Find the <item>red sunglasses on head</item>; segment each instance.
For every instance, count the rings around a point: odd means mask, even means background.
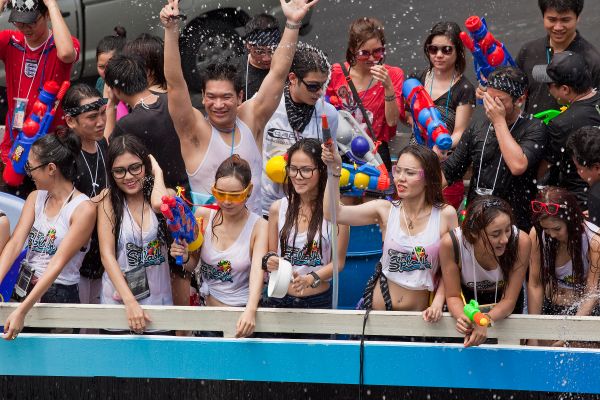
[[[535,200],[531,202],[532,211],[535,213],[545,212],[549,215],[556,215],[560,208],[567,208],[567,206],[563,204],[551,203],[547,203]]]
[[[368,61],[371,56],[376,60],[382,60],[385,55],[385,47],[382,47],[374,49],[372,51],[366,50],[359,50],[355,55],[356,59],[359,61]]]

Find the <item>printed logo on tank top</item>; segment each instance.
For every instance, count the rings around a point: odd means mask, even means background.
[[[214,266],[204,262],[201,263],[201,273],[206,279],[217,280],[224,282],[229,282],[233,283],[231,262],[228,260],[221,260]]]
[[[418,270],[432,269],[432,266],[428,256],[425,251],[424,247],[420,246],[416,246],[410,253],[406,252],[402,252],[392,249],[388,249],[389,261],[389,272],[408,272]]]
[[[269,128],[267,131],[267,140],[278,143],[287,144],[291,142],[296,142],[296,137],[294,132],[285,130],[278,128]]]
[[[46,234],[43,233],[34,227],[33,227],[28,236],[28,245],[31,250],[40,253],[46,254],[52,256],[57,252],[57,246],[55,245],[56,235],[56,231],[53,227],[49,229]]]
[[[308,243],[301,248],[291,247],[288,246],[285,251],[284,258],[289,261],[293,265],[298,266],[302,266],[317,267],[322,265],[322,260],[321,255],[319,251],[319,247],[317,241],[313,241],[309,251]]]
[[[571,274],[566,276],[561,279],[558,279],[558,281],[566,286],[569,286],[574,288],[576,285],[575,280],[575,276]]]
[[[156,239],[147,244],[143,248],[133,243],[126,243],[126,253],[128,265],[132,267],[142,266],[145,267],[160,265],[165,262],[165,258],[162,252],[161,246],[159,241]]]
[[[36,74],[38,67],[38,60],[36,59],[31,59],[27,58],[25,61],[24,66],[24,74],[29,78],[34,78]]]
[[[496,285],[495,281],[484,280],[482,281],[477,281],[477,290],[486,290],[495,289]],[[472,290],[474,289],[474,282],[466,282],[466,287]],[[505,283],[503,280],[499,280],[498,283],[498,287],[499,289],[503,288]]]

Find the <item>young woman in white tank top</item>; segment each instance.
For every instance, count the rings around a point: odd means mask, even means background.
[[[235,154],[221,163],[216,172],[212,193],[219,207],[218,211],[207,208],[199,207],[195,214],[205,227],[204,242],[200,250],[193,253],[188,254],[186,243],[172,243],[171,254],[175,257],[181,255],[185,261],[184,267],[190,271],[196,270],[203,283],[202,288],[206,306],[226,306],[245,307],[244,312],[239,319],[236,326],[236,337],[247,337],[254,332],[256,312],[259,304],[263,283],[263,272],[261,268],[261,260],[267,249],[267,224],[265,220],[248,209],[247,203],[254,188],[252,184],[252,170],[248,162]]]
[[[73,183],[76,174],[75,159],[79,151],[79,142],[74,135],[68,134],[63,140],[56,135],[47,135],[35,142],[31,148],[25,168],[27,173],[33,180],[38,190],[31,193],[26,200],[21,216],[12,236],[6,245],[0,257],[0,282],[2,281],[27,241],[28,249],[26,260],[33,272],[29,285],[21,288],[28,293],[18,308],[11,313],[4,324],[4,339],[15,339],[23,329],[25,316],[37,301],[56,303],[79,303],[77,286],[79,279],[79,269],[86,252],[94,225],[96,214],[95,206],[90,202],[89,198],[75,189]]]
[[[434,322],[440,319],[444,302],[444,290],[437,273],[439,265],[438,248],[441,236],[458,225],[455,208],[443,204],[440,163],[434,152],[424,146],[409,145],[400,152],[397,164],[393,167],[394,180],[400,201],[398,203],[385,200],[374,200],[355,206],[341,206],[339,195],[334,199],[330,199],[326,190],[324,209],[326,219],[330,217],[330,203],[337,204],[337,222],[357,226],[379,223],[384,244],[382,257],[365,289],[364,304],[365,309],[384,310],[423,311],[423,318],[427,321]],[[324,146],[323,159],[337,171],[341,171],[341,159],[336,150],[334,154]],[[339,186],[339,175],[335,175],[326,184]],[[435,295],[430,305],[430,295],[434,291]]]
[[[330,283],[333,273],[331,234],[332,229],[338,229],[338,250],[339,270],[343,270],[349,237],[349,227],[345,225],[334,227],[324,218],[321,200],[324,195],[327,173],[325,164],[321,161],[321,141],[313,138],[303,138],[291,146],[287,152],[288,163],[286,169],[288,179],[285,185],[287,197],[276,201],[271,205],[269,215],[269,252],[264,261],[263,267],[270,272],[277,269],[279,264],[279,256],[292,263],[294,281],[290,283],[286,297],[281,299],[269,298],[265,306],[287,308],[332,308],[332,289]]]
[[[487,339],[487,326],[480,326],[471,322],[464,312],[465,301],[476,300],[481,304],[490,302],[492,308],[487,313],[491,323],[505,318],[517,308],[523,309],[522,289],[530,254],[531,242],[527,234],[517,229],[513,222],[512,209],[506,201],[492,196],[480,196],[468,205],[465,218],[460,227],[442,237],[440,255],[443,279],[445,287],[448,310],[457,321],[456,328],[458,332],[465,335],[464,342],[465,347],[480,345]]]
[[[564,189],[556,187],[547,187],[539,193],[535,201],[532,201],[533,221],[534,225],[530,233],[532,245],[528,290],[528,314],[575,315],[585,316],[597,315],[598,295],[597,289],[600,282],[600,244],[599,227],[586,221],[574,195]],[[555,345],[565,345],[560,341],[551,344]],[[535,340],[528,344],[536,344]]]
[[[168,259],[168,233],[164,221],[159,216],[162,196],[170,194],[165,187],[162,170],[153,157],[147,153],[145,146],[135,136],[125,135],[110,142],[108,150],[109,187],[98,208],[98,231],[100,252],[105,271],[102,281],[101,304],[124,304],[130,330],[138,333],[153,332],[145,329],[150,317],[139,305],[173,305]]]

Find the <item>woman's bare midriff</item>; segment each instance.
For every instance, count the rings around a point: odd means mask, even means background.
[[[299,291],[294,290],[291,283],[288,287],[288,295],[301,298],[321,294],[328,290],[330,285],[328,281],[321,281],[321,284],[317,288],[313,288],[309,287],[303,290],[302,295]]]
[[[388,286],[392,303],[392,309],[395,311],[423,311],[428,307],[429,301],[429,291],[425,290],[413,290],[402,287],[388,280]],[[378,280],[375,286],[373,296],[373,310],[384,310],[386,309],[380,286],[380,281]]]

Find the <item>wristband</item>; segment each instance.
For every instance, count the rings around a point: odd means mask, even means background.
[[[300,29],[302,27],[302,23],[301,21],[297,23],[293,23],[288,21],[286,21],[285,26],[285,28],[289,29],[296,30]]]
[[[188,263],[190,259],[190,255],[188,251],[188,255],[186,259],[183,263],[183,264],[187,264]]]
[[[269,252],[263,256],[262,261],[262,268],[264,271],[268,271],[267,265],[268,259],[272,256],[277,256],[277,253],[273,252]]]
[[[396,94],[395,94],[388,96],[384,96],[384,100],[387,102],[391,102],[396,100]]]

